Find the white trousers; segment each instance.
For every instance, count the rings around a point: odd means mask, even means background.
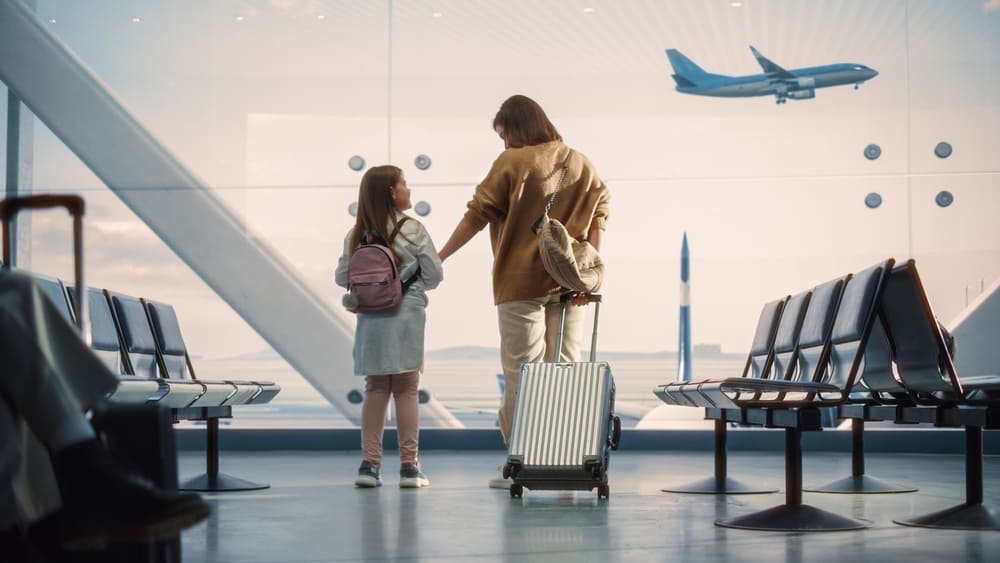
[[[557,293],[553,296],[505,302],[498,305],[501,359],[505,382],[505,388],[498,415],[502,435],[505,445],[509,442],[513,418],[516,393],[522,364],[554,360],[555,349],[562,307]],[[581,326],[584,316],[584,308],[567,305],[565,327],[559,362],[580,361]]]

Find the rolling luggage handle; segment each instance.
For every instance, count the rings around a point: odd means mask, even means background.
[[[569,300],[573,293],[565,293],[560,296],[561,310],[559,329],[557,337],[555,354],[553,356],[553,361],[558,363],[561,353],[567,306]],[[588,303],[595,303],[594,325],[592,335],[590,351],[590,362],[596,362],[596,356],[597,330],[598,325],[600,305],[603,297],[599,294],[588,294]]]
[[[590,352],[590,362],[596,362],[596,356],[597,332],[599,317],[600,305],[603,297],[599,294],[588,294],[588,303],[595,303],[594,325],[592,334]],[[558,362],[561,352],[567,305],[572,293],[565,293],[560,296],[560,302],[562,307],[560,320],[559,331],[557,335],[557,343],[553,361]],[[621,424],[620,417],[614,415],[611,420],[612,426],[611,433],[607,439],[607,444],[611,450],[617,450],[620,443],[621,433]],[[613,410],[613,398],[612,400],[612,412]]]
[[[82,220],[85,210],[85,204],[82,197],[75,195],[42,194],[7,198],[0,202],[0,217],[4,242],[3,251],[3,269],[10,269],[11,247],[10,224],[20,211],[27,209],[45,209],[59,207],[65,208],[73,218],[74,253],[75,261],[75,284],[76,298],[73,303],[76,323],[82,338],[89,343],[90,337],[88,311],[84,280],[82,232]]]

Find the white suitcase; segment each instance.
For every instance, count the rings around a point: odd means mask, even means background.
[[[609,498],[609,489],[607,473],[610,451],[617,448],[621,430],[620,419],[614,415],[615,384],[608,363],[596,361],[596,341],[601,295],[590,295],[591,301],[595,303],[594,328],[589,362],[524,364],[521,369],[507,460],[502,472],[513,480],[509,493],[515,498],[521,497],[525,488],[536,490],[590,490],[597,488],[598,498]],[[566,303],[565,298],[555,358],[560,355]]]

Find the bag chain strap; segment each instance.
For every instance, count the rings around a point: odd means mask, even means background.
[[[570,150],[563,165],[555,190],[548,199],[545,205],[543,212],[533,224],[531,228],[532,232],[538,234],[542,222],[546,219],[558,193],[561,189],[563,181],[568,170],[568,162],[574,151]]]
[[[561,189],[563,181],[568,169],[568,165],[564,165],[561,171],[559,179],[557,183],[556,188],[552,195],[549,198],[545,206],[544,211],[544,215],[548,215],[550,209],[553,204],[558,193]]]

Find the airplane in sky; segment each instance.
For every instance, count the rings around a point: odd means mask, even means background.
[[[855,90],[864,82],[878,75],[877,71],[864,65],[851,63],[843,63],[787,70],[765,57],[752,46],[749,47],[765,73],[743,76],[726,76],[707,72],[679,51],[675,49],[667,49],[666,53],[674,71],[673,78],[677,84],[676,89],[680,93],[718,97],[749,97],[775,95],[777,105],[786,103],[787,99],[800,100],[815,98],[815,89],[839,85],[854,84]]]

